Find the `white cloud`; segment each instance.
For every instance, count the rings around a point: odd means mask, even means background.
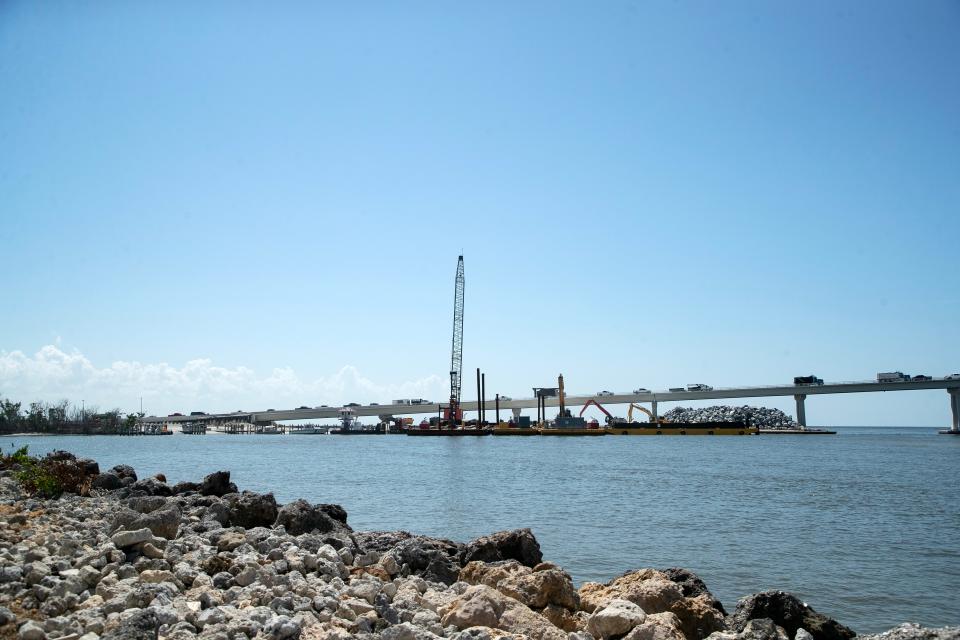
[[[78,350],[67,353],[57,345],[46,345],[30,357],[21,351],[0,351],[0,396],[26,402],[37,400],[54,401],[65,398],[77,403],[84,400],[88,406],[96,404],[105,409],[118,407],[126,411],[135,410],[142,395],[145,410],[155,414],[194,410],[219,411],[242,409],[249,411],[270,408],[288,408],[302,404],[334,406],[348,402],[384,402],[403,397],[420,397],[437,400],[444,395],[446,381],[437,375],[400,383],[378,383],[364,376],[353,366],[344,366],[334,374],[314,379],[305,379],[289,368],[276,368],[267,375],[259,375],[248,367],[227,368],[214,365],[210,359],[194,359],[178,368],[167,363],[145,364],[134,361],[116,361],[106,367],[98,367]]]

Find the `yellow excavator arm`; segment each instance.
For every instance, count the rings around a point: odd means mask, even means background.
[[[649,422],[666,422],[666,420],[660,419],[656,419],[652,412],[644,407],[636,404],[631,403],[628,408],[627,417],[628,424],[633,422],[633,414],[634,408],[648,415],[649,417]]]

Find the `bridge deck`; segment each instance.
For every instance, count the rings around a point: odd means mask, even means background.
[[[718,388],[708,391],[656,391],[638,394],[626,393],[600,397],[593,395],[566,395],[566,403],[570,408],[581,405],[591,398],[606,404],[682,402],[688,401],[784,396],[927,390],[948,390],[952,393],[960,393],[960,379],[939,379],[920,381],[886,382],[882,383],[870,381],[829,383],[822,385],[784,385],[728,388]],[[263,411],[195,416],[152,416],[143,418],[143,422],[175,423],[180,422],[203,422],[212,420],[243,419],[255,422],[338,418],[340,407],[329,408]],[[428,414],[438,414],[439,403],[414,405],[364,405],[353,407],[356,416],[365,416]],[[500,410],[537,408],[537,401],[534,397],[500,401]],[[474,401],[462,402],[464,412],[476,411],[478,403]],[[546,398],[546,406],[555,407],[559,404],[558,398]],[[486,401],[487,412],[494,410],[495,403],[492,398]]]

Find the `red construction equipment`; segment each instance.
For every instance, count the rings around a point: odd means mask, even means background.
[[[585,403],[579,414],[582,417],[587,408],[591,405],[595,406],[606,416],[604,421],[608,424],[618,424],[624,422],[624,419],[615,417],[598,402],[594,399],[591,398]]]
[[[591,398],[587,400],[580,412],[579,416],[582,417],[587,408],[591,405],[595,406],[606,416],[608,421],[614,418],[600,403],[595,400]]]

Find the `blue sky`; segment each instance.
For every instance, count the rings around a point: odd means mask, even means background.
[[[812,372],[828,380],[867,379],[884,369],[938,375],[960,371],[957,265],[960,191],[960,6],[956,2],[651,3],[288,3],[281,8],[251,3],[6,2],[0,5],[0,277],[6,313],[0,314],[0,393],[21,399],[70,397],[133,410],[141,394],[152,411],[235,409],[240,402],[285,406],[385,400],[417,392],[441,399],[447,384],[454,269],[461,250],[467,265],[464,370],[485,369],[490,390],[518,397],[564,373],[572,391],[620,390],[703,382],[719,386],[774,383]],[[808,420],[818,424],[949,424],[947,393],[919,392],[808,401]],[[792,401],[764,402],[792,410]]]

